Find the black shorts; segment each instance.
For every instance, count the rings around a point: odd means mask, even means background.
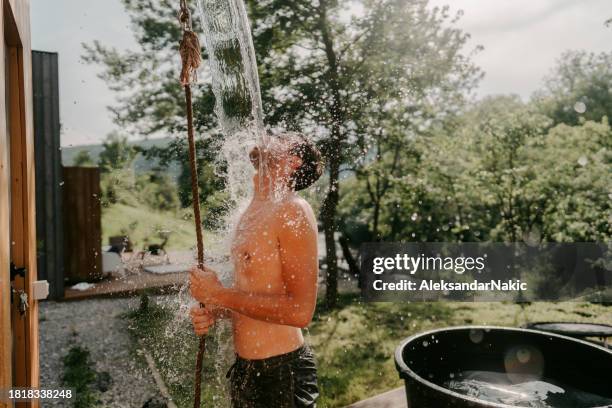
[[[305,345],[296,350],[282,355],[259,360],[247,360],[238,356],[226,375],[230,380],[232,407],[237,408],[289,408],[316,407],[316,401],[319,396],[315,358],[310,348]]]

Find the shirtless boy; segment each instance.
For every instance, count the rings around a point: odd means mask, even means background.
[[[317,224],[313,211],[307,202],[294,192],[308,187],[318,179],[322,170],[319,153],[311,142],[296,134],[287,134],[281,138],[274,138],[266,148],[254,148],[249,157],[257,170],[254,179],[254,197],[237,225],[231,253],[235,269],[233,287],[223,287],[214,271],[208,268],[191,271],[191,293],[205,308],[195,307],[190,311],[196,335],[205,335],[217,319],[227,316],[232,318],[236,361],[229,372],[232,406],[240,408],[315,407],[318,391],[315,361],[312,352],[304,342],[302,331],[311,321],[316,303],[318,270],[317,237]]]

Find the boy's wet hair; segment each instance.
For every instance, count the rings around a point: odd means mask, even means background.
[[[307,188],[317,181],[320,177],[323,171],[323,164],[320,151],[317,148],[310,140],[303,135],[298,133],[290,133],[285,135],[296,140],[290,150],[290,154],[294,155],[300,158],[302,162],[301,166],[295,170],[290,179],[292,185],[295,191],[299,191]]]

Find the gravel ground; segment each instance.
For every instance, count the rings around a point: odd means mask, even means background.
[[[89,299],[75,302],[58,302],[46,301],[40,303],[40,388],[53,389],[62,388],[63,364],[62,360],[72,345],[79,345],[87,347],[91,353],[90,358],[97,372],[107,372],[111,378],[110,389],[99,394],[99,407],[141,407],[148,400],[159,395],[155,382],[143,359],[137,358],[130,351],[134,346],[127,329],[127,323],[120,315],[130,309],[137,306],[138,299]],[[71,406],[65,402],[44,401],[42,407],[58,407]]]

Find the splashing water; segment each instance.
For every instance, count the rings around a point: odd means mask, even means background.
[[[225,242],[215,248],[207,248],[207,262],[221,274],[220,279],[227,284],[232,280],[232,268],[227,261],[234,228],[252,193],[252,181],[254,169],[248,155],[254,146],[267,146],[269,142],[263,122],[263,113],[257,68],[250,27],[243,0],[197,0],[198,12],[203,32],[204,47],[207,54],[211,85],[216,100],[215,113],[224,136],[216,169],[225,164],[226,190],[231,207],[225,220],[225,230],[221,235],[225,237]],[[231,362],[233,353],[231,327],[229,321],[220,321],[212,333],[217,350],[207,350],[214,355],[217,381],[222,382]],[[193,301],[183,288],[176,299],[178,320],[187,319],[188,310]],[[216,399],[216,406],[224,406],[229,399],[225,396]],[[167,328],[167,336],[174,336],[177,326]],[[265,166],[264,161],[259,161],[259,171],[263,171]]]
[[[528,375],[521,381],[510,384],[502,373],[481,371],[467,371],[452,375],[452,379],[444,383],[445,387],[456,392],[485,401],[504,404],[511,406],[533,408],[595,408],[612,406],[612,400],[562,384],[535,377],[530,379]]]
[[[255,56],[250,27],[243,0],[197,0],[197,7],[203,33],[203,42],[209,69],[209,78],[216,101],[215,113],[218,118],[220,128],[224,136],[215,168],[225,168],[226,193],[231,206],[218,236],[223,237],[224,242],[217,242],[213,245],[208,244],[205,252],[207,265],[219,272],[219,277],[225,285],[232,281],[232,265],[228,263],[233,232],[239,217],[247,205],[253,189],[253,177],[255,170],[248,156],[253,147],[266,148],[271,144],[263,122],[263,112]],[[214,406],[225,407],[228,403],[225,375],[233,358],[233,347],[231,323],[222,319],[208,335],[207,354],[214,357],[216,389],[225,394],[213,396]],[[189,294],[187,282],[179,290],[178,295],[157,300],[159,305],[173,314],[172,322],[165,327],[164,336],[178,345],[185,336],[194,335],[185,328],[190,328],[189,308],[197,303]],[[179,382],[186,367],[166,367],[172,378]],[[268,170],[266,159],[258,161],[258,171],[262,174]],[[205,383],[204,388],[212,389]]]

